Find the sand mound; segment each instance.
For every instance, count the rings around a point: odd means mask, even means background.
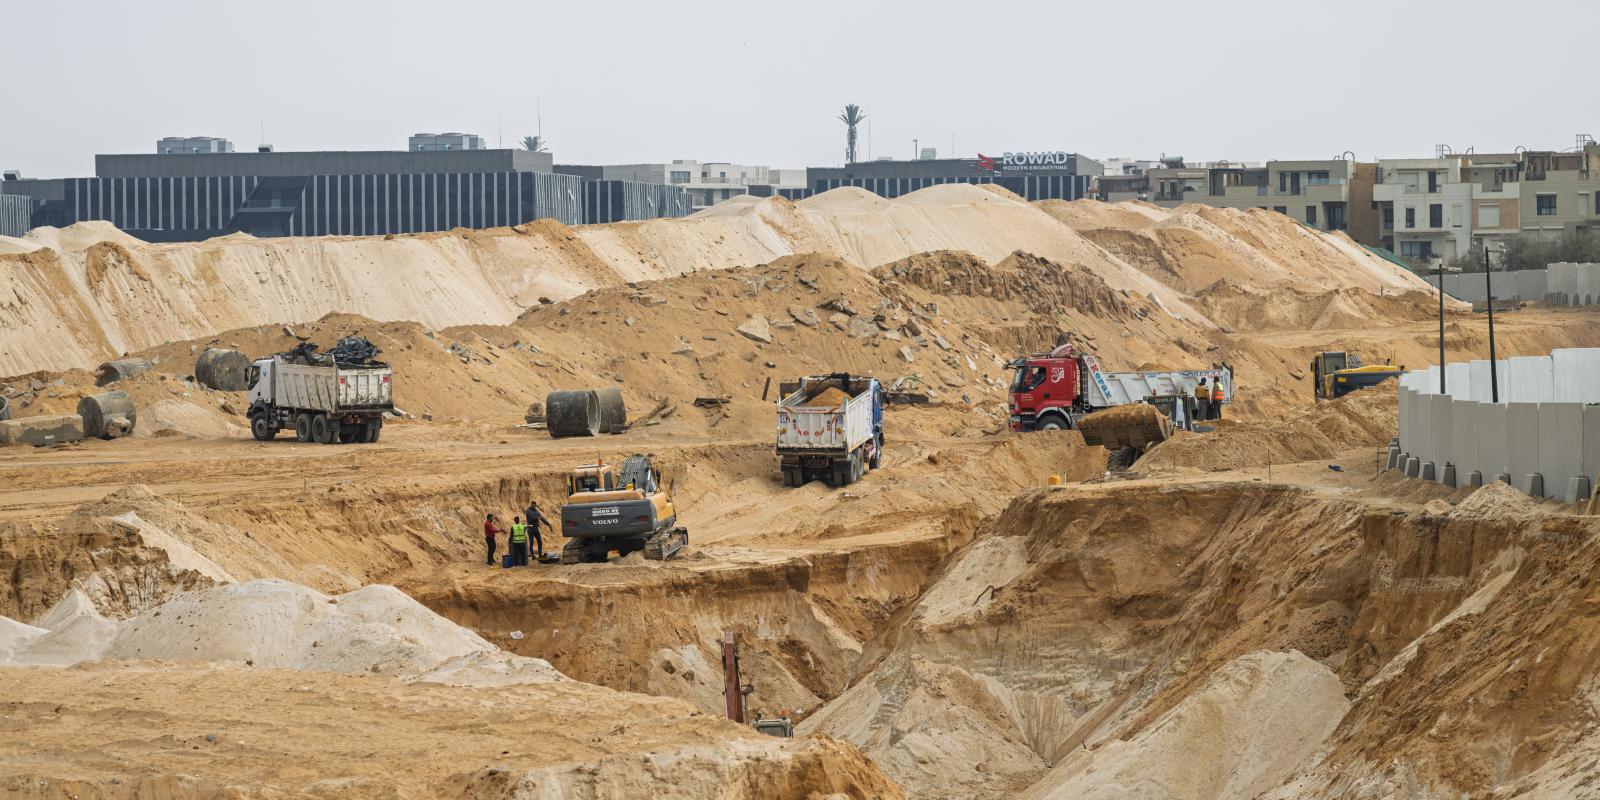
[[[229,416],[214,408],[210,408],[180,400],[162,399],[147,407],[139,408],[139,419],[133,435],[144,436],[181,435],[197,438],[242,438],[248,436],[248,429],[229,421]]]
[[[368,672],[422,679],[432,677],[470,684],[503,685],[513,682],[545,682],[562,678],[546,661],[509,656],[475,634],[442,618],[393,587],[373,585],[333,597],[282,580],[259,580],[177,595],[158,607],[120,623],[104,619],[82,593],[75,591],[36,622],[50,633],[21,641],[11,656],[10,664],[69,664],[83,661],[140,660],[206,661],[332,672]]]
[[[806,401],[804,405],[808,407],[836,407],[845,404],[851,398],[848,394],[835,387],[829,387]]]
[[[1038,201],[1036,205],[1074,229],[1082,232],[1104,228],[1119,228],[1127,230],[1140,230],[1168,217],[1170,212],[1155,206],[1129,203],[1107,203],[1089,199],[1071,201],[1055,200]]]
[[[1212,433],[1179,432],[1171,439],[1156,446],[1137,462],[1140,470],[1148,472],[1166,468],[1189,467],[1213,471],[1334,457],[1355,447],[1383,445],[1396,434],[1398,423],[1398,403],[1393,381],[1320,403],[1285,417],[1257,422],[1228,422]]]
[[[1503,482],[1491,480],[1454,506],[1451,512],[1454,516],[1489,518],[1516,518],[1529,516],[1539,513],[1539,501]],[[1490,479],[1494,476],[1484,476]]]
[[[146,245],[143,241],[123,232],[110,222],[99,220],[77,222],[65,228],[43,226],[29,231],[23,238],[54,250],[68,252],[79,252],[105,242],[113,243],[126,248],[134,248]]]
[[[800,200],[796,205],[804,210],[834,214],[852,214],[869,213],[883,210],[892,206],[892,201],[869,191],[858,187],[841,187]]]
[[[1021,797],[1031,800],[1109,800],[1113,798],[1142,797],[1182,800],[1253,797],[1277,786],[1315,753],[1349,708],[1340,680],[1331,670],[1296,651],[1286,653],[1258,652],[1237,658],[1216,671],[1205,685],[1130,739],[1110,742],[1092,750],[1077,751]]]

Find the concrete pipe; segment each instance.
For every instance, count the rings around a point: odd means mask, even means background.
[[[118,390],[95,395],[84,396],[80,399],[77,410],[83,421],[84,435],[94,437],[110,439],[130,435],[136,423],[136,410],[130,397],[126,392]]]
[[[110,361],[102,363],[97,370],[96,386],[104,387],[121,380],[127,379],[152,369],[154,365],[147,358],[131,358]]]
[[[620,388],[610,387],[596,391],[599,405],[600,421],[599,432],[609,434],[621,434],[626,428],[626,412],[624,400]]]
[[[548,431],[552,437],[577,436],[593,436],[597,434],[600,424],[599,404],[597,394],[594,390],[551,391],[545,402]]]
[[[246,373],[252,359],[238,351],[229,349],[209,348],[200,354],[195,364],[194,375],[197,382],[211,389],[225,391],[243,391],[247,388]]]

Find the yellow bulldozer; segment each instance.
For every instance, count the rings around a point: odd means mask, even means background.
[[[613,549],[623,556],[642,550],[648,560],[666,560],[676,556],[688,543],[687,529],[676,526],[676,510],[667,487],[663,486],[660,472],[646,455],[633,454],[615,472],[602,461],[574,469],[567,479],[568,497],[561,510],[561,530],[567,540],[561,552],[561,563],[605,562]]]

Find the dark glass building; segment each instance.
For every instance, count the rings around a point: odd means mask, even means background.
[[[515,150],[455,150],[451,151],[190,153],[141,155],[101,155],[96,158],[97,177],[5,182],[3,191],[33,195],[31,226],[63,226],[85,220],[106,220],[144,241],[195,241],[240,231],[258,236],[379,235],[509,226],[537,219],[553,219],[568,225],[688,214],[688,195],[680,189],[618,181],[586,181],[583,177],[553,173],[550,154]]]
[[[1030,201],[1049,199],[1076,200],[1087,195],[1091,178],[1100,174],[1102,169],[1098,162],[1076,154],[1059,151],[1006,153],[967,159],[927,159],[902,161],[888,160],[859,162],[842,167],[812,167],[807,170],[810,193],[814,194],[849,186],[862,188],[886,198],[896,197],[931,186],[952,183],[999,185]]]

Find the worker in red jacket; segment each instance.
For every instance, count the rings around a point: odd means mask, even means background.
[[[494,566],[496,549],[496,534],[505,532],[498,524],[494,514],[488,513],[484,525],[484,533],[486,548],[486,564]]]

